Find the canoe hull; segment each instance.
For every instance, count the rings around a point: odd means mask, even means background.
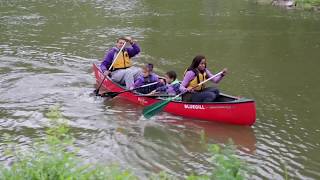
[[[230,96],[236,99],[234,101],[224,102],[202,103],[194,103],[175,101],[170,102],[164,109],[164,111],[172,114],[185,117],[190,118],[197,120],[201,120],[219,122],[232,124],[239,125],[243,125],[250,126],[254,124],[256,119],[255,102],[249,99],[244,100],[242,99]],[[160,101],[160,99],[152,98],[144,96],[139,96],[133,93],[129,92],[123,93],[118,95],[118,96],[134,103],[142,105],[147,106]],[[124,90],[122,87],[112,81],[108,78],[106,78],[103,83],[102,86],[105,91],[115,92],[119,92]],[[96,79],[97,85],[101,85],[100,84],[104,77],[103,73],[100,70],[94,63],[93,65],[93,69]]]

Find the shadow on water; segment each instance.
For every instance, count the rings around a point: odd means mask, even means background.
[[[204,137],[207,143],[218,143],[227,144],[231,139],[235,145],[241,150],[247,153],[254,153],[256,149],[256,138],[252,127],[242,126],[235,126],[226,124],[211,122],[198,121],[196,120],[182,119],[184,120],[174,120],[168,123],[178,129],[187,130],[197,133],[200,137]],[[169,120],[164,120],[165,124]]]

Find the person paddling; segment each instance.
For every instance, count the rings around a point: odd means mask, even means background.
[[[121,37],[117,39],[117,41],[115,47],[111,48],[106,54],[103,61],[100,66],[100,68],[104,74],[104,75],[108,76],[110,75],[112,80],[116,82],[121,84],[125,84],[127,89],[129,89],[134,84],[134,80],[140,73],[140,68],[132,66],[132,62],[131,58],[135,56],[141,52],[140,48],[138,44],[130,37]],[[122,47],[126,45],[130,43],[131,47],[124,47],[120,55],[118,57],[117,55]],[[111,68],[109,67],[112,66]]]
[[[153,64],[151,64],[149,63],[142,67],[142,74],[139,75],[136,80],[134,84],[131,88],[131,89],[155,82],[159,82],[159,77],[153,71]],[[147,94],[156,89],[159,85],[158,84],[154,84],[156,85],[149,86],[142,88],[140,88],[136,91],[143,94]]]
[[[200,83],[213,76],[213,75],[207,68],[207,64],[205,56],[201,55],[196,55],[198,56],[195,56],[191,64],[187,70],[186,71],[183,80],[181,84],[191,92],[187,92],[182,95],[182,97],[183,101],[194,102],[213,102],[219,95],[219,91],[217,88],[211,87],[205,87],[205,83],[200,86],[196,86]],[[221,74],[211,80],[211,81],[215,83],[219,83],[223,77],[224,76],[225,76],[227,72],[227,68],[224,68]]]
[[[182,86],[180,82],[177,79],[177,75],[175,71],[167,71],[165,75],[165,80],[167,84],[164,85],[157,88],[157,89],[150,93],[150,95],[162,94],[166,94],[172,96],[174,96],[183,92],[185,92],[188,90],[183,86]]]

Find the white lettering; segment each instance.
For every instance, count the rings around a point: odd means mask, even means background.
[[[145,105],[147,102],[144,98],[139,97],[137,98],[138,102],[142,105]]]
[[[186,109],[205,109],[203,105],[195,105],[189,104],[185,104],[184,107]]]

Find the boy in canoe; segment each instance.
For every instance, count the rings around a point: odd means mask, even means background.
[[[157,85],[160,83],[159,78],[153,71],[153,64],[149,64],[151,63],[147,64],[143,67],[142,68],[142,74],[139,75],[135,81],[134,85],[130,88],[130,89],[138,88],[137,92],[144,94],[147,94],[156,89],[159,85]],[[152,84],[154,85],[152,85],[141,88],[139,88],[138,87],[146,85],[149,85],[147,84]],[[155,82],[159,82],[158,84],[155,84],[153,83]]]
[[[177,75],[175,71],[168,71],[165,75],[165,82],[168,84],[165,84],[159,87],[155,90],[150,93],[150,95],[163,94],[169,95],[170,96],[174,96],[183,92],[185,92],[188,90],[183,86],[181,86],[181,84],[177,79]]]
[[[115,47],[111,48],[107,53],[104,58],[103,62],[101,63],[100,67],[104,75],[108,76],[110,75],[112,80],[116,82],[121,84],[125,84],[127,89],[129,89],[134,84],[134,80],[140,73],[140,68],[132,66],[132,62],[131,58],[135,56],[140,53],[140,48],[138,44],[130,37],[121,37],[117,39],[117,41]],[[131,47],[126,47],[127,44],[130,44]],[[122,49],[122,52],[119,51]]]

